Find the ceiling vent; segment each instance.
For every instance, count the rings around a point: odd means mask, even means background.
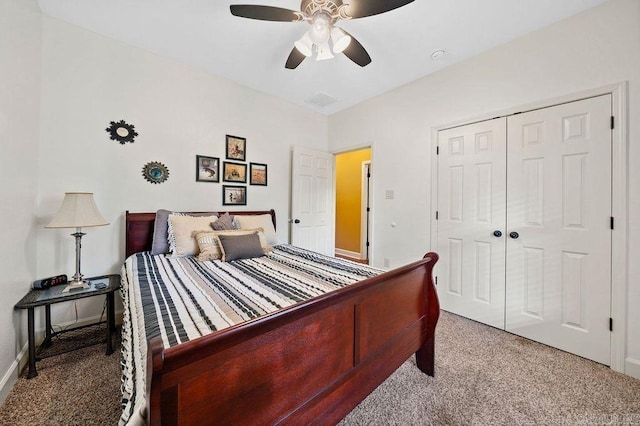
[[[310,98],[304,101],[309,105],[321,108],[325,107],[337,101],[337,99],[323,92],[319,92]]]

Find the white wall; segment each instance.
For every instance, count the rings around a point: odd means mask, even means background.
[[[39,195],[37,208],[38,276],[47,276],[61,273],[74,274],[74,242],[69,229],[55,230],[43,228],[57,211],[65,191],[90,191],[95,193],[96,203],[110,225],[96,228],[85,228],[82,251],[82,272],[87,276],[119,272],[124,258],[124,211],[154,211],[160,208],[191,211],[213,211],[226,209],[222,204],[222,184],[195,182],[195,158],[197,154],[224,158],[225,134],[247,137],[247,162],[268,163],[268,187],[248,186],[248,205],[243,209],[258,210],[275,208],[278,238],[288,240],[289,170],[291,146],[297,144],[326,150],[327,118],[311,111],[199,71],[174,61],[45,16],[43,21],[42,98]],[[105,129],[112,120],[122,120],[134,124],[139,135],[134,142],[123,145],[110,139]],[[141,169],[148,161],[160,161],[170,169],[169,179],[163,184],[152,184],[142,178]],[[101,313],[98,299],[78,302],[80,319]],[[74,318],[72,305],[55,305],[52,310],[53,322],[63,322]]]
[[[640,137],[640,2],[636,0],[612,0],[596,8],[531,34],[330,117],[329,124],[329,147],[333,152],[356,145],[372,143],[374,176],[374,263],[381,266],[383,258],[390,258],[392,267],[417,259],[430,248],[431,128],[480,115],[624,81],[629,81],[629,278],[627,373],[640,377],[640,281],[640,248],[640,151],[637,144]],[[387,189],[395,190],[395,200],[387,200],[384,196]],[[389,226],[393,220],[397,223],[396,227]]]
[[[14,311],[13,307],[27,291],[36,274],[36,260],[35,209],[37,193],[38,159],[38,121],[40,97],[41,55],[41,12],[35,0],[0,0],[0,221],[3,225],[3,243],[0,247],[0,269],[3,273],[0,279],[0,394],[0,404],[17,378],[16,354],[23,348],[26,337],[26,316],[23,311]]]

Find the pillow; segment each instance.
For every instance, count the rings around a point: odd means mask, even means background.
[[[223,215],[219,217],[216,221],[211,223],[211,227],[215,230],[230,230],[235,229],[233,226],[233,216],[229,215],[229,213],[224,213]]]
[[[264,256],[264,252],[261,246],[258,232],[245,235],[219,235],[215,238],[220,242],[220,246],[222,254],[222,261],[228,262],[233,260],[259,257]]]
[[[279,243],[277,238],[275,229],[273,225],[271,214],[265,214],[263,215],[235,215],[235,220],[241,229],[263,228],[266,240],[269,245],[276,245]]]
[[[222,258],[219,239],[215,238],[221,235],[228,236],[247,235],[257,233],[260,241],[263,253],[267,253],[273,249],[267,244],[267,243],[261,228],[256,229],[242,230],[203,231],[203,232],[195,232],[195,238],[198,244],[200,252],[198,256],[198,261],[217,260]]]
[[[154,225],[154,229],[152,239],[152,244],[151,253],[152,255],[169,253],[168,230],[168,216],[173,212],[163,209],[157,210]],[[174,213],[178,215],[182,213]]]
[[[217,220],[217,216],[192,216],[177,214],[170,214],[168,218],[168,228],[170,252],[175,256],[183,257],[195,255],[199,253],[198,245],[193,235],[195,231],[202,231],[210,229],[210,223]]]
[[[182,215],[186,215],[186,213],[174,212],[164,209],[157,210],[154,225],[154,230],[152,236],[152,243],[151,254],[153,255],[170,253],[170,248],[168,238],[168,216],[171,214]],[[214,213],[193,213],[189,216],[208,216],[215,215]]]

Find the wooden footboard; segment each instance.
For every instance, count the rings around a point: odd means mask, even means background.
[[[251,321],[166,349],[158,339],[149,341],[147,388],[148,423],[156,425],[249,424],[290,424],[337,423],[403,363],[411,354],[415,353],[418,367],[429,375],[434,375],[434,333],[439,314],[439,305],[432,277],[432,269],[439,256],[429,252],[422,260]]]

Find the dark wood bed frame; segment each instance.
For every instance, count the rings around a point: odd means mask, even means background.
[[[255,424],[336,424],[415,352],[418,369],[429,375],[434,375],[434,333],[439,314],[439,304],[432,277],[432,269],[438,258],[437,253],[427,253],[423,259],[338,290],[256,319],[165,349],[160,338],[148,341],[147,368],[147,422],[152,425]],[[155,213],[132,213],[126,212],[126,255],[150,249]],[[275,211],[229,212],[233,214],[271,214],[275,227]]]

